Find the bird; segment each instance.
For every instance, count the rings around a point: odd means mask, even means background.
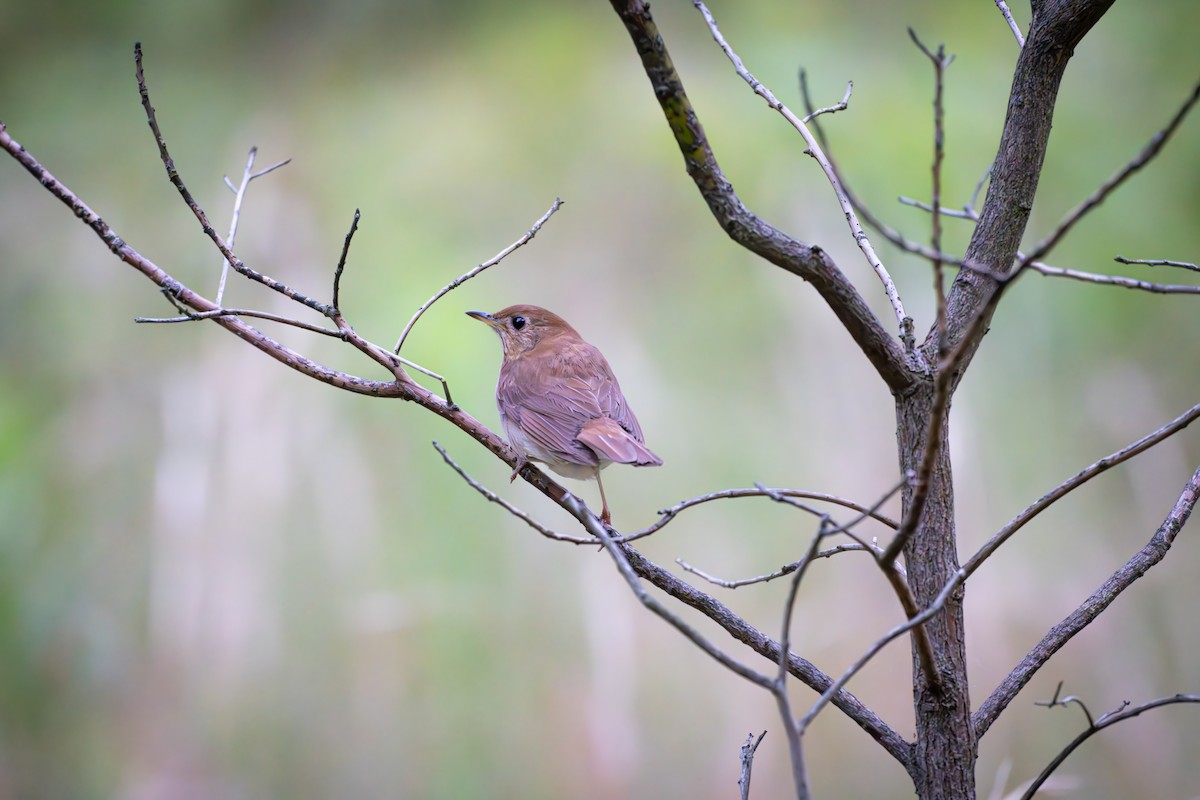
[[[496,388],[496,399],[502,426],[518,457],[509,481],[514,480],[528,461],[542,462],[562,476],[583,480],[596,478],[602,503],[601,521],[611,526],[611,517],[599,472],[613,462],[652,467],[662,465],[663,461],[645,446],[642,430],[603,354],[557,314],[533,305],[513,305],[494,313],[468,310],[467,315],[488,324],[499,336],[504,353]]]

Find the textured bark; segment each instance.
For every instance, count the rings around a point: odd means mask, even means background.
[[[916,739],[910,773],[920,798],[974,798],[977,749],[971,721],[963,619],[963,590],[952,594],[942,612],[925,624],[940,679],[937,685],[921,678],[921,662],[914,646],[913,662]],[[904,550],[909,582],[919,608],[927,608],[959,567],[955,536],[953,483],[948,448],[941,447],[935,461],[924,511]],[[897,401],[897,441],[901,470],[916,472],[928,434],[935,389],[931,380],[920,390]],[[914,489],[905,489],[904,503],[907,508]],[[945,443],[948,432],[943,428],[942,439]]]

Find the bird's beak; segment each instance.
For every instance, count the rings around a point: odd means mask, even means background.
[[[485,323],[494,328],[500,324],[492,315],[486,312],[473,310],[473,311],[464,312],[469,316]]]

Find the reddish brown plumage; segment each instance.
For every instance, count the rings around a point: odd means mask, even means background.
[[[625,400],[617,380],[604,356],[559,316],[537,306],[515,305],[493,314],[475,311],[466,313],[488,324],[500,337],[505,352],[495,392],[501,421],[510,442],[522,457],[513,473],[514,479],[525,459],[543,462],[562,475],[580,479],[599,478],[599,471],[611,463],[626,463],[641,466],[660,466],[663,461],[646,447],[640,425]],[[604,522],[610,519],[601,482]]]

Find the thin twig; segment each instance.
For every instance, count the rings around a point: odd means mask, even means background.
[[[783,496],[810,499],[837,505],[863,513],[868,513],[871,518],[893,529],[898,528],[898,523],[887,516],[871,511],[866,507],[847,499],[825,493],[795,489],[762,487],[764,488],[738,488],[721,490],[682,501],[673,506],[659,511],[660,519],[648,527],[623,537],[621,541],[630,542],[650,535],[661,529],[686,509],[715,500],[734,498]]]
[[[560,198],[556,198],[553,204],[533,225],[526,233],[492,258],[478,265],[441,288],[432,297],[419,307],[401,333],[393,352],[398,354],[407,337],[420,317],[439,299],[463,283],[502,261],[507,256],[533,239],[544,224],[564,203]]]
[[[890,275],[872,246],[836,173],[824,153],[820,144],[804,122],[774,96],[772,92],[748,71],[741,59],[726,41],[710,11],[701,0],[693,0],[694,5],[704,17],[713,38],[733,65],[738,75],[773,109],[779,113],[801,134],[807,145],[807,152],[818,162],[834,191],[855,241],[880,280],[897,319],[902,337],[911,342],[912,321],[905,312],[901,300]]]
[[[683,569],[715,585],[730,589],[734,589],[757,583],[766,583],[793,573],[803,562],[796,561],[782,566],[774,572],[750,578],[730,580],[717,577],[699,569],[680,558],[676,558],[676,562]],[[865,552],[877,557],[883,552],[881,548],[875,545],[859,542],[850,542],[821,550],[813,555],[813,560],[827,558],[845,552]],[[902,576],[906,576],[904,569],[898,564],[896,568]]]
[[[978,220],[979,216],[976,210],[976,204],[984,186],[992,175],[992,171],[994,166],[994,162],[987,167],[977,183],[968,202],[964,207],[964,211],[970,214],[970,218]]]
[[[250,279],[263,284],[289,298],[327,316],[332,316],[334,312],[330,306],[303,295],[290,287],[245,265],[231,250],[211,225],[206,214],[186,187],[175,166],[160,128],[150,98],[143,70],[141,45],[139,41],[135,46],[136,77],[143,107],[169,179],[176,188],[201,225],[203,231],[215,245],[222,255],[236,271]]]
[[[1156,133],[1137,155],[1065,216],[1056,228],[1029,251],[1017,266],[1017,271],[1034,261],[1040,260],[1089,212],[1101,203],[1116,189],[1157,155],[1200,98],[1200,82],[1197,82],[1190,93],[1165,128]]]
[[[1024,37],[1004,0],[995,0],[995,4],[1003,15],[1014,35],[1017,41],[1019,46],[1023,48],[1025,43]]]
[[[1151,568],[1164,559],[1200,499],[1200,468],[1191,476],[1173,507],[1147,544],[1118,569],[1074,611],[1051,629],[1042,639],[1000,683],[974,713],[971,721],[978,739],[982,737],[1011,701],[1053,655],[1108,608],[1118,596]]]
[[[227,175],[223,180],[230,190],[234,192],[235,198],[230,227],[226,243],[231,252],[235,245],[236,234],[239,223],[242,204],[249,185],[253,180],[263,176],[290,163],[290,158],[276,163],[262,170],[254,172],[253,167],[257,152],[257,147],[251,147],[240,184],[235,187]],[[230,265],[229,260],[223,257],[221,273],[217,292],[214,301],[218,305],[222,304]]]
[[[334,338],[345,339],[341,331],[328,329],[299,320],[270,313],[246,309],[234,309],[220,308],[209,311],[199,312],[187,310],[184,316],[161,318],[135,317],[134,323],[163,324],[189,322],[215,318],[225,316],[245,317],[265,319]]]
[[[341,311],[340,302],[340,282],[344,269],[352,239],[356,231],[361,217],[360,210],[356,208],[352,219],[352,223],[344,238],[344,242],[334,274],[332,296],[332,305],[339,315]]]
[[[749,796],[751,780],[752,762],[757,749],[768,731],[764,731],[756,737],[750,732],[741,748],[740,755],[741,770],[738,783],[740,800],[749,800]]]
[[[955,209],[942,206],[938,208],[938,213],[943,216],[970,220],[974,220],[978,217],[975,212],[969,209]],[[898,202],[904,205],[915,207],[927,212],[932,212],[933,208],[930,204],[902,195],[897,198]],[[942,251],[938,250],[936,251],[931,251],[934,258],[938,258]],[[944,260],[944,253],[942,259]]]
[[[1183,429],[1200,417],[1200,404],[1196,404],[1170,422],[1144,437],[1104,457],[1052,489],[1016,516],[996,533],[963,565],[969,576],[981,566],[986,559],[1020,529],[1048,507],[1093,478],[1154,446]]]
[[[1189,703],[1200,703],[1200,694],[1177,694],[1172,696],[1159,698],[1128,708],[1128,700],[1121,709],[1106,714],[1093,722],[1088,713],[1089,726],[1066,746],[1025,790],[1020,800],[1031,800],[1049,777],[1066,759],[1069,755],[1091,736],[1106,728],[1156,708],[1167,705]],[[1087,714],[1086,708],[1078,698],[1070,697],[1052,705],[1065,705],[1070,701],[1077,701]]]
[[[1177,267],[1187,269],[1194,271],[1200,271],[1200,266],[1194,263],[1161,259],[1131,259],[1118,255],[1114,259],[1117,263],[1156,266],[1166,266]]]
[[[920,40],[915,31],[910,27],[908,32],[913,42],[930,61],[934,68],[935,83],[934,100],[934,151],[931,173],[932,194],[929,209],[931,216],[931,248],[936,255],[942,252],[942,213],[941,209],[942,167],[944,156],[944,73],[953,60],[953,56],[947,57],[943,45],[939,44],[936,53],[932,51]],[[939,357],[944,355],[946,340],[946,302],[944,282],[944,264],[940,256],[935,256],[932,262],[934,277],[935,300],[936,304],[935,325]]]
[[[489,501],[499,505],[511,514],[524,522],[543,536],[549,539],[580,545],[596,545],[596,539],[576,537],[556,532],[544,526],[531,516],[510,503],[473,478],[455,461],[449,456],[447,452],[437,441],[432,441],[433,446],[439,453],[448,465],[473,488]]]
[[[1200,294],[1200,285],[1162,284],[1121,276],[1105,275],[1052,266],[1039,262],[1029,263],[1027,268],[1045,276],[1066,278],[1094,284],[1114,286],[1160,294]]]
[[[832,106],[825,107],[811,111],[801,120],[806,123],[823,114],[831,114],[846,110],[853,90],[853,81],[848,81],[846,90],[842,100],[838,103]]]

